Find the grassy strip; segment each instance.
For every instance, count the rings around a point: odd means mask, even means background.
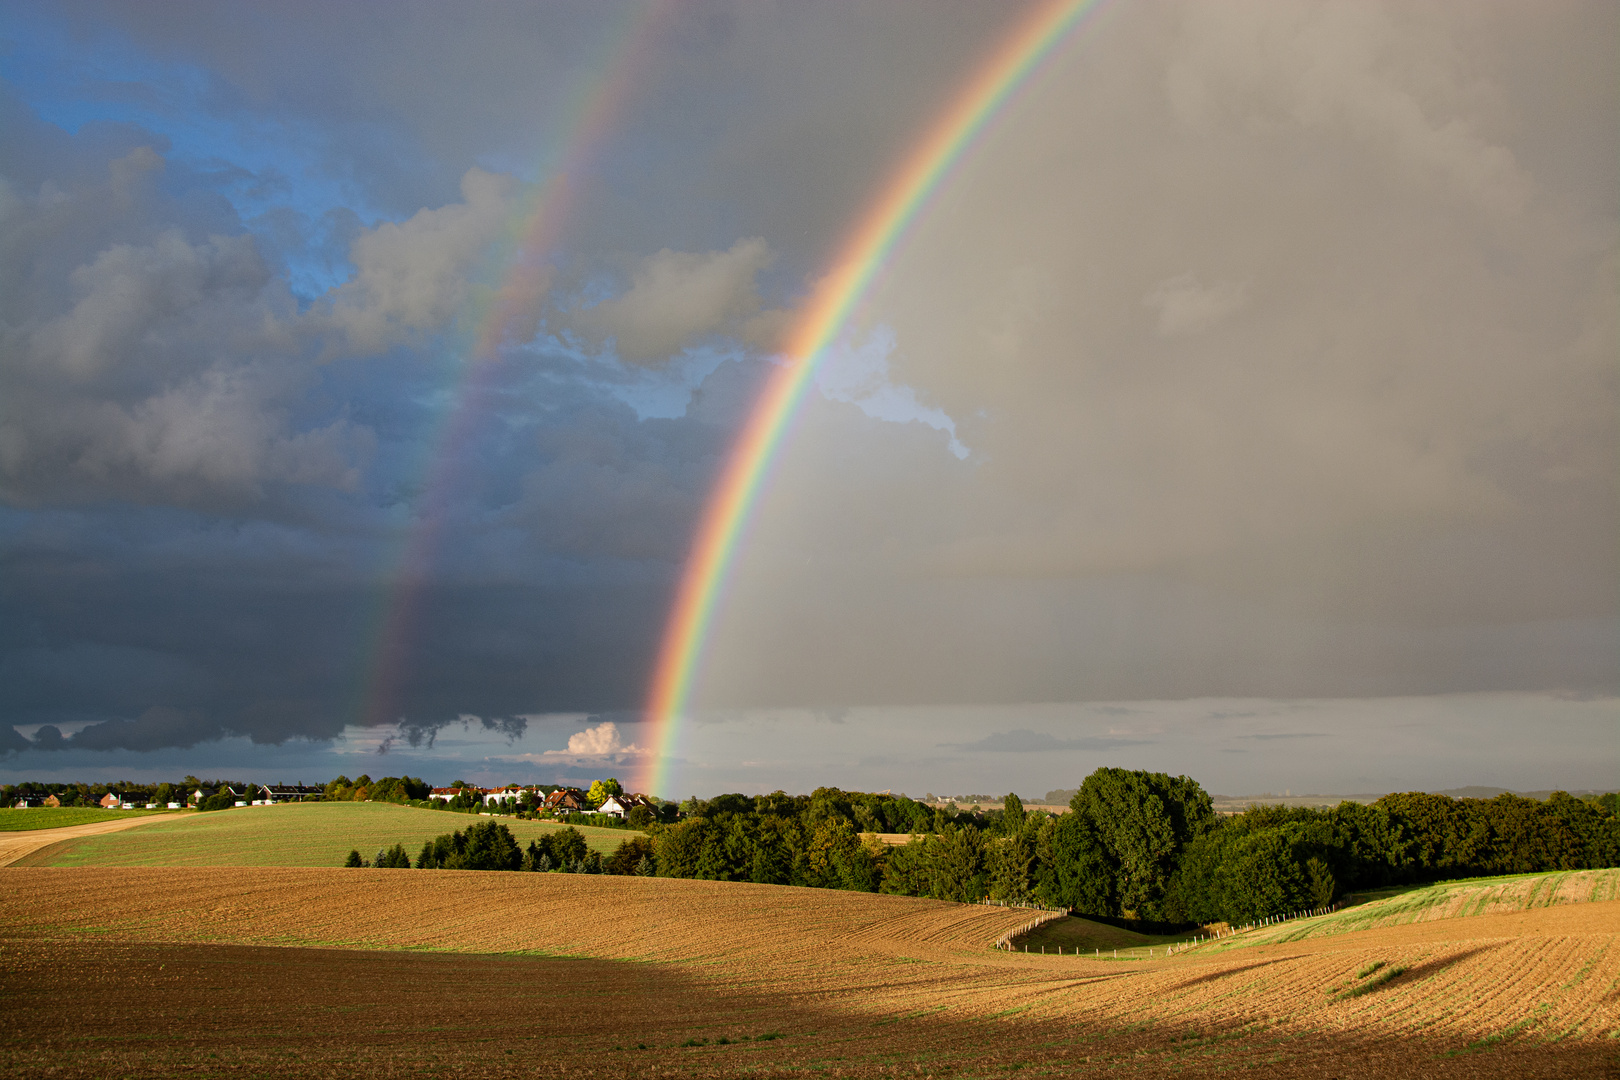
[[[174,814],[171,820],[151,823],[141,828],[75,839],[21,860],[18,865],[99,866],[341,866],[350,849],[358,849],[365,857],[402,842],[413,859],[425,841],[483,819],[462,814],[381,803],[334,802],[239,808],[208,813]],[[580,827],[589,847],[608,855],[626,839],[642,834],[623,830]],[[557,823],[500,818],[521,844],[564,827]]]
[[[1339,1000],[1347,1000],[1358,997],[1371,992],[1387,984],[1397,978],[1408,970],[1404,965],[1386,969],[1367,981],[1342,991],[1337,995]],[[1383,966],[1381,962],[1365,970],[1375,971]]]
[[[17,832],[59,828],[172,813],[178,815],[181,811],[153,810],[110,810],[92,807],[36,808],[12,808],[0,809],[0,832]]]

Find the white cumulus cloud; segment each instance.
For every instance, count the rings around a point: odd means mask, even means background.
[[[623,754],[637,754],[645,752],[634,744],[625,744],[615,722],[604,722],[596,726],[587,728],[570,736],[567,749],[546,751],[543,755],[551,757],[605,757]]]

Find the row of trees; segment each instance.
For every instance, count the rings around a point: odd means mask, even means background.
[[[1002,811],[982,814],[929,810],[904,798],[821,789],[809,796],[725,796],[689,807],[689,817],[674,825],[651,828],[655,862],[660,875],[868,890],[962,901],[984,898],[1062,906],[1080,913],[1171,922],[1248,921],[1271,914],[1324,905],[1349,890],[1456,877],[1620,865],[1620,824],[1614,795],[1584,802],[1558,792],[1545,802],[1509,795],[1476,801],[1417,793],[1388,796],[1370,805],[1347,802],[1331,809],[1260,807],[1223,819],[1195,780],[1106,767],[1086,778],[1063,815],[1026,814],[1016,796],[1007,797]],[[887,847],[868,834],[876,821],[918,820],[933,817],[905,846]]]
[[[557,830],[521,849],[504,824],[485,821],[427,843],[415,862],[416,867],[640,874],[869,891],[967,901],[989,898],[1066,907],[1078,913],[1179,923],[1246,922],[1279,913],[1326,905],[1349,890],[1449,878],[1620,865],[1620,819],[1615,795],[1583,801],[1558,792],[1545,802],[1506,794],[1487,800],[1409,793],[1324,809],[1259,806],[1223,819],[1195,780],[1106,767],[1087,776],[1062,816],[1026,812],[1013,794],[999,811],[972,812],[930,807],[904,797],[820,789],[807,796],[730,794],[681,804],[686,816],[676,823],[653,822],[606,859],[588,849],[575,828]],[[905,845],[886,846],[878,833],[911,832]],[[401,847],[375,865],[411,866]]]
[[[405,803],[427,800],[432,787],[420,778],[407,776],[399,777],[384,777],[375,781],[366,774],[362,774],[352,782],[346,775],[341,775],[325,784],[322,795],[323,801],[363,801]]]
[[[643,835],[625,840],[609,858],[588,848],[584,835],[572,827],[564,827],[531,841],[524,850],[504,823],[485,820],[425,842],[413,865],[402,843],[378,853],[375,860],[369,863],[354,849],[344,865],[351,867],[450,869],[505,871],[596,873],[651,876],[654,872],[653,843]]]

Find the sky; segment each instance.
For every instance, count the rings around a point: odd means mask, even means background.
[[[815,788],[1044,794],[1105,765],[1188,773],[1214,792],[1613,788],[1620,766],[1620,58],[1620,10],[1607,3],[1100,3],[1008,100],[913,221],[821,359],[737,550],[675,739],[658,741],[644,713],[656,653],[706,500],[795,319],[884,181],[1031,4],[782,2],[266,4],[7,2],[0,16],[0,782],[224,775],[266,781],[403,774],[495,784],[658,774],[668,796]]]

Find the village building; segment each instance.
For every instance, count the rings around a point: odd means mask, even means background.
[[[306,786],[301,783],[294,785],[279,784],[266,786],[263,790],[265,798],[272,804],[303,801],[324,797],[324,788],[317,786]]]
[[[576,788],[561,788],[548,794],[545,800],[545,809],[558,813],[587,813],[592,811],[584,792]]]
[[[652,810],[657,811],[649,798],[642,794],[621,793],[609,796],[596,811],[615,818],[624,819],[634,809],[639,806],[645,806]]]

